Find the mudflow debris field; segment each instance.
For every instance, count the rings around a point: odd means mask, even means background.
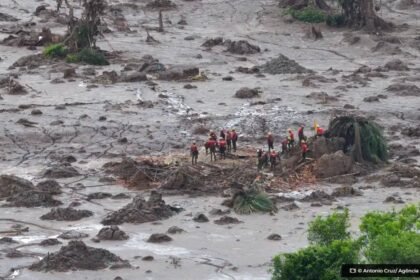
[[[420,5],[418,1],[382,0],[379,12],[383,29],[373,30],[354,26],[332,27],[322,23],[305,23],[286,13],[288,1],[270,0],[64,0],[2,0],[0,6],[0,279],[17,280],[83,279],[220,280],[229,279],[248,280],[271,279],[272,257],[280,253],[293,252],[308,245],[307,236],[308,223],[319,215],[327,215],[337,209],[349,208],[352,231],[357,231],[360,217],[369,211],[397,209],[420,200]],[[238,134],[237,151],[226,151],[226,159],[212,161],[204,147],[213,129],[219,142],[219,132],[233,130]],[[289,128],[294,132],[296,144],[277,157],[277,165],[257,167],[257,149],[267,149],[267,133],[272,132],[275,150],[280,153]],[[297,130],[304,124],[309,153],[303,160]],[[191,164],[190,147],[195,141],[199,152],[197,164]],[[313,137],[316,123],[327,131],[325,136]],[[349,141],[349,130],[343,131],[344,126],[356,131],[355,142]]]

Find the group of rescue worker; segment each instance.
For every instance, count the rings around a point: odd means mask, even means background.
[[[213,130],[210,131],[208,140],[207,140],[204,145],[207,156],[210,152],[210,161],[216,161],[217,157],[216,152],[216,147],[218,151],[221,159],[226,159],[226,152],[231,153],[232,151],[236,153],[237,147],[238,135],[235,129],[228,130],[222,129],[219,134],[219,140],[216,134]],[[192,159],[192,165],[197,164],[198,154],[199,154],[198,147],[194,141],[190,148],[190,152]]]
[[[216,151],[218,151],[221,160],[226,158],[226,153],[236,152],[237,146],[238,135],[235,129],[228,130],[222,129],[219,135],[219,141],[215,131],[210,131],[208,140],[207,140],[204,145],[207,156],[210,152],[210,160],[215,162],[217,158]],[[287,136],[281,143],[282,150],[280,155],[274,148],[274,136],[270,131],[267,136],[267,141],[268,151],[266,152],[262,149],[257,149],[257,165],[259,171],[266,167],[270,166],[273,171],[277,164],[277,160],[281,161],[281,154],[285,154],[291,150],[295,145],[295,137],[293,131],[289,128],[287,131]],[[302,161],[305,161],[309,150],[307,142],[307,138],[304,133],[305,126],[301,125],[297,131],[298,139],[302,155]],[[197,164],[199,149],[195,141],[193,142],[190,148],[190,152],[193,165]],[[324,130],[317,123],[315,126],[315,137],[320,137],[324,135]]]

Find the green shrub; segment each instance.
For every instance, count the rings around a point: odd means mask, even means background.
[[[82,62],[93,65],[109,65],[109,63],[106,59],[104,55],[100,52],[93,49],[88,48],[86,48],[77,53],[68,54],[65,60],[69,63],[77,63]]]
[[[326,18],[326,23],[328,26],[337,27],[341,27],[345,26],[346,23],[345,16],[341,14],[334,14],[332,15],[328,15]]]
[[[326,18],[326,16],[325,12],[319,9],[312,7],[309,6],[301,10],[297,10],[291,9],[289,10],[291,15],[298,20],[305,22],[312,23],[318,23],[325,22]]]
[[[273,261],[273,275],[272,280],[313,280],[317,279],[328,280],[341,280],[340,273],[342,264],[349,263],[358,263],[359,259],[359,243],[351,240],[335,240],[327,246],[318,245],[310,246],[295,253],[280,255],[275,257]]]
[[[334,213],[324,218],[319,216],[313,221],[309,224],[308,235],[308,240],[312,243],[320,245],[327,245],[331,243],[335,240],[344,240],[349,238],[350,234],[347,230],[349,226],[349,213],[347,208],[343,213]]]
[[[65,57],[67,53],[67,50],[63,44],[53,44],[48,46],[43,50],[43,54],[47,57],[53,58],[58,57]]]
[[[233,202],[233,208],[236,213],[241,214],[250,214],[254,212],[270,212],[277,211],[276,207],[272,200],[264,193],[253,190],[248,190],[250,191],[245,191],[237,194]]]

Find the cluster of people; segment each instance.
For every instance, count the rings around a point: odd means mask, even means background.
[[[221,159],[226,159],[226,152],[231,153],[232,151],[236,153],[237,147],[238,134],[235,129],[228,130],[222,129],[219,135],[219,140],[216,134],[213,130],[210,131],[208,140],[204,144],[206,155],[210,154],[210,161],[216,161],[217,157],[217,151],[219,154]],[[190,146],[190,151],[192,159],[192,165],[197,164],[198,155],[199,153],[198,148],[195,142]]]
[[[236,152],[237,146],[238,135],[235,129],[228,130],[222,129],[219,134],[219,138],[214,131],[210,131],[208,139],[204,144],[206,155],[210,154],[210,161],[216,161],[218,152],[221,160],[226,158],[226,153]],[[269,166],[274,170],[276,166],[281,159],[281,155],[274,148],[274,136],[270,131],[267,136],[267,141],[268,151],[265,152],[262,148],[257,150],[257,157],[258,161],[257,166],[259,170]],[[305,161],[309,149],[304,131],[305,126],[301,125],[297,131],[298,141],[302,155],[302,161]],[[282,151],[281,149],[281,154],[285,154],[291,150],[295,145],[295,136],[293,131],[289,128],[287,131],[287,136],[281,143]],[[198,147],[195,142],[190,146],[190,151],[193,165],[198,163],[197,162],[199,151]],[[315,137],[320,137],[324,135],[324,130],[317,123],[315,126]]]

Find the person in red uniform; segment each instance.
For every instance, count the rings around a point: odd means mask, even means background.
[[[302,140],[301,143],[302,159],[302,161],[305,161],[306,160],[306,156],[309,149],[308,150],[308,146],[305,140]]]
[[[322,128],[318,125],[316,125],[316,136],[319,137],[324,135],[324,129]]]
[[[216,134],[212,129],[209,134],[209,137],[213,139],[215,141],[217,141],[217,135]]]
[[[211,162],[212,160],[213,162],[213,158],[215,162],[216,160],[216,152],[217,140],[216,142],[213,138],[209,138],[209,139],[206,144],[207,144],[208,148],[210,151]]]
[[[298,135],[299,143],[303,142],[301,141],[304,140],[305,140],[304,131],[304,125],[301,125],[298,130]]]
[[[228,129],[226,133],[226,137],[227,149],[228,153],[230,153],[232,148],[232,140],[231,133]]]
[[[219,148],[220,157],[221,159],[225,159],[226,155],[225,156],[226,147],[226,143],[225,139],[221,137],[218,144]]]
[[[295,142],[294,138],[294,134],[292,130],[289,127],[288,132],[288,146],[289,150],[293,147]]]
[[[271,132],[269,132],[267,136],[267,139],[268,151],[271,151],[271,149],[274,149],[274,138]]]
[[[190,148],[190,152],[192,160],[192,165],[197,164],[197,161],[199,153],[198,148],[195,142],[193,142]]]
[[[282,154],[285,154],[287,152],[288,148],[288,138],[285,138],[282,142]]]
[[[237,144],[238,136],[234,128],[233,130],[232,128],[231,137],[233,149],[234,152],[236,152]]]

